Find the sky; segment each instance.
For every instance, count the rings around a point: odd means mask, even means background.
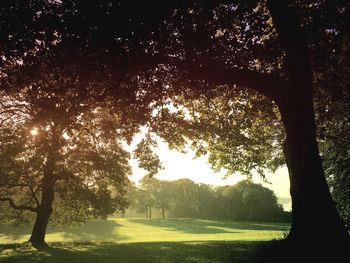
[[[158,146],[155,150],[159,157],[164,168],[154,177],[164,180],[174,180],[182,178],[188,178],[197,183],[203,183],[217,186],[228,185],[232,185],[246,178],[246,177],[238,173],[237,173],[225,178],[225,171],[215,172],[211,169],[207,161],[208,156],[203,156],[194,160],[194,152],[187,148],[187,154],[181,153],[175,150],[169,150],[167,144],[158,139]],[[280,202],[283,206],[285,210],[291,210],[291,205],[289,191],[289,181],[288,172],[286,167],[282,167],[274,173],[267,173],[266,178],[271,183],[265,183],[258,174],[253,174],[253,181],[256,183],[260,183],[264,186],[274,191]],[[148,172],[138,167],[137,160],[132,159],[130,163],[132,167],[132,171],[131,180],[137,183]],[[132,151],[143,136],[140,134],[134,137],[133,144],[124,146],[128,151]]]

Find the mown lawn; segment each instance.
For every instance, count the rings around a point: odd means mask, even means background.
[[[257,252],[261,246],[269,245],[268,240],[281,238],[290,226],[283,224],[245,223],[225,222],[191,219],[114,219],[102,220],[92,220],[83,225],[59,228],[50,228],[46,239],[51,247],[42,252],[24,244],[18,244],[24,242],[29,238],[30,227],[17,228],[7,225],[0,226],[0,261],[9,262],[129,262],[240,262],[253,262],[253,258],[257,257]]]

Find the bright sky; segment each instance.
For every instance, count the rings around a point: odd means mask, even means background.
[[[217,186],[222,185],[232,185],[246,178],[246,177],[240,174],[235,174],[225,179],[225,172],[223,171],[218,173],[213,171],[207,161],[207,155],[193,160],[194,154],[189,148],[186,154],[181,153],[174,150],[169,150],[167,144],[159,140],[158,142],[158,146],[155,150],[159,157],[164,167],[156,176],[158,178],[164,180],[175,180],[181,178],[188,178],[197,183],[203,183]],[[287,167],[279,168],[275,173],[269,173],[266,175],[267,179],[271,184],[265,183],[261,180],[260,176],[256,174],[253,175],[253,181],[257,183],[261,183],[266,187],[274,191],[280,202],[287,211],[291,209],[289,190],[289,181]],[[137,183],[148,172],[138,167],[137,160],[131,160],[132,171],[132,175],[131,179]],[[143,135],[139,135],[134,138],[133,142],[130,146],[124,145],[127,150],[132,151],[136,145],[141,139]]]

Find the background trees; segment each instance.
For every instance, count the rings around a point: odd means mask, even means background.
[[[173,181],[165,181],[145,176],[140,182],[140,187],[135,189],[138,194],[129,194],[129,202],[136,204],[131,208],[146,214],[146,218],[151,218],[152,209],[157,208],[161,210],[161,215],[164,219],[165,215],[172,218],[191,218],[240,221],[281,222],[290,222],[290,214],[284,211],[273,192],[259,184],[255,184],[248,180],[242,181],[232,186],[214,187],[203,184],[197,184],[188,179],[181,179]]]
[[[316,105],[319,109],[317,119],[319,126],[319,135],[320,151],[322,155],[324,167],[328,182],[331,188],[331,192],[339,210],[341,215],[345,222],[348,230],[350,226],[350,206],[349,192],[350,182],[349,155],[350,151],[349,146],[349,134],[350,128],[348,119],[350,115],[349,95],[348,88],[350,84],[350,80],[348,77],[344,77],[342,82],[332,78],[328,80],[322,80],[327,82],[329,81],[333,82],[322,85],[330,85],[337,90],[335,94],[323,91],[318,95],[322,98],[317,98]]]

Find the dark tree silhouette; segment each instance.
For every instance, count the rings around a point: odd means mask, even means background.
[[[183,91],[171,84],[178,75],[187,81],[184,86],[199,94],[205,92],[197,80],[203,80],[208,83],[205,89],[213,89],[223,85],[253,90],[265,96],[276,104],[280,113],[286,136],[283,148],[290,176],[293,213],[293,223],[288,239],[296,243],[316,242],[325,245],[341,244],[348,240],[348,235],[343,222],[340,218],[330,194],[325,178],[316,138],[315,114],[313,107],[313,96],[314,76],[325,71],[315,72],[310,59],[310,50],[318,44],[308,42],[308,21],[316,21],[313,25],[318,29],[324,21],[312,13],[294,12],[298,6],[308,10],[323,4],[315,0],[306,7],[298,1],[267,0],[269,1],[239,1],[232,3],[221,1],[207,3],[207,1],[167,1],[163,4],[156,0],[154,5],[138,4],[134,1],[88,1],[40,2],[26,9],[22,1],[4,1],[1,14],[2,29],[1,45],[5,47],[2,51],[2,75],[9,81],[13,81],[14,77],[5,73],[13,64],[30,63],[31,54],[38,56],[46,52],[64,52],[73,59],[82,63],[96,59],[98,67],[107,66],[111,61],[123,69],[120,76],[126,75],[135,77],[137,85],[145,87],[136,95],[149,99],[148,109],[153,107],[158,108],[167,103],[166,98]],[[169,139],[172,146],[184,143],[178,130],[153,127],[156,123],[149,121],[149,126]],[[345,17],[343,11],[344,3],[337,0],[335,9],[341,17]],[[339,30],[342,36],[347,29],[337,25],[327,30]],[[341,56],[346,59],[347,51]],[[170,74],[161,75],[162,71]],[[315,13],[322,11],[316,9]]]

